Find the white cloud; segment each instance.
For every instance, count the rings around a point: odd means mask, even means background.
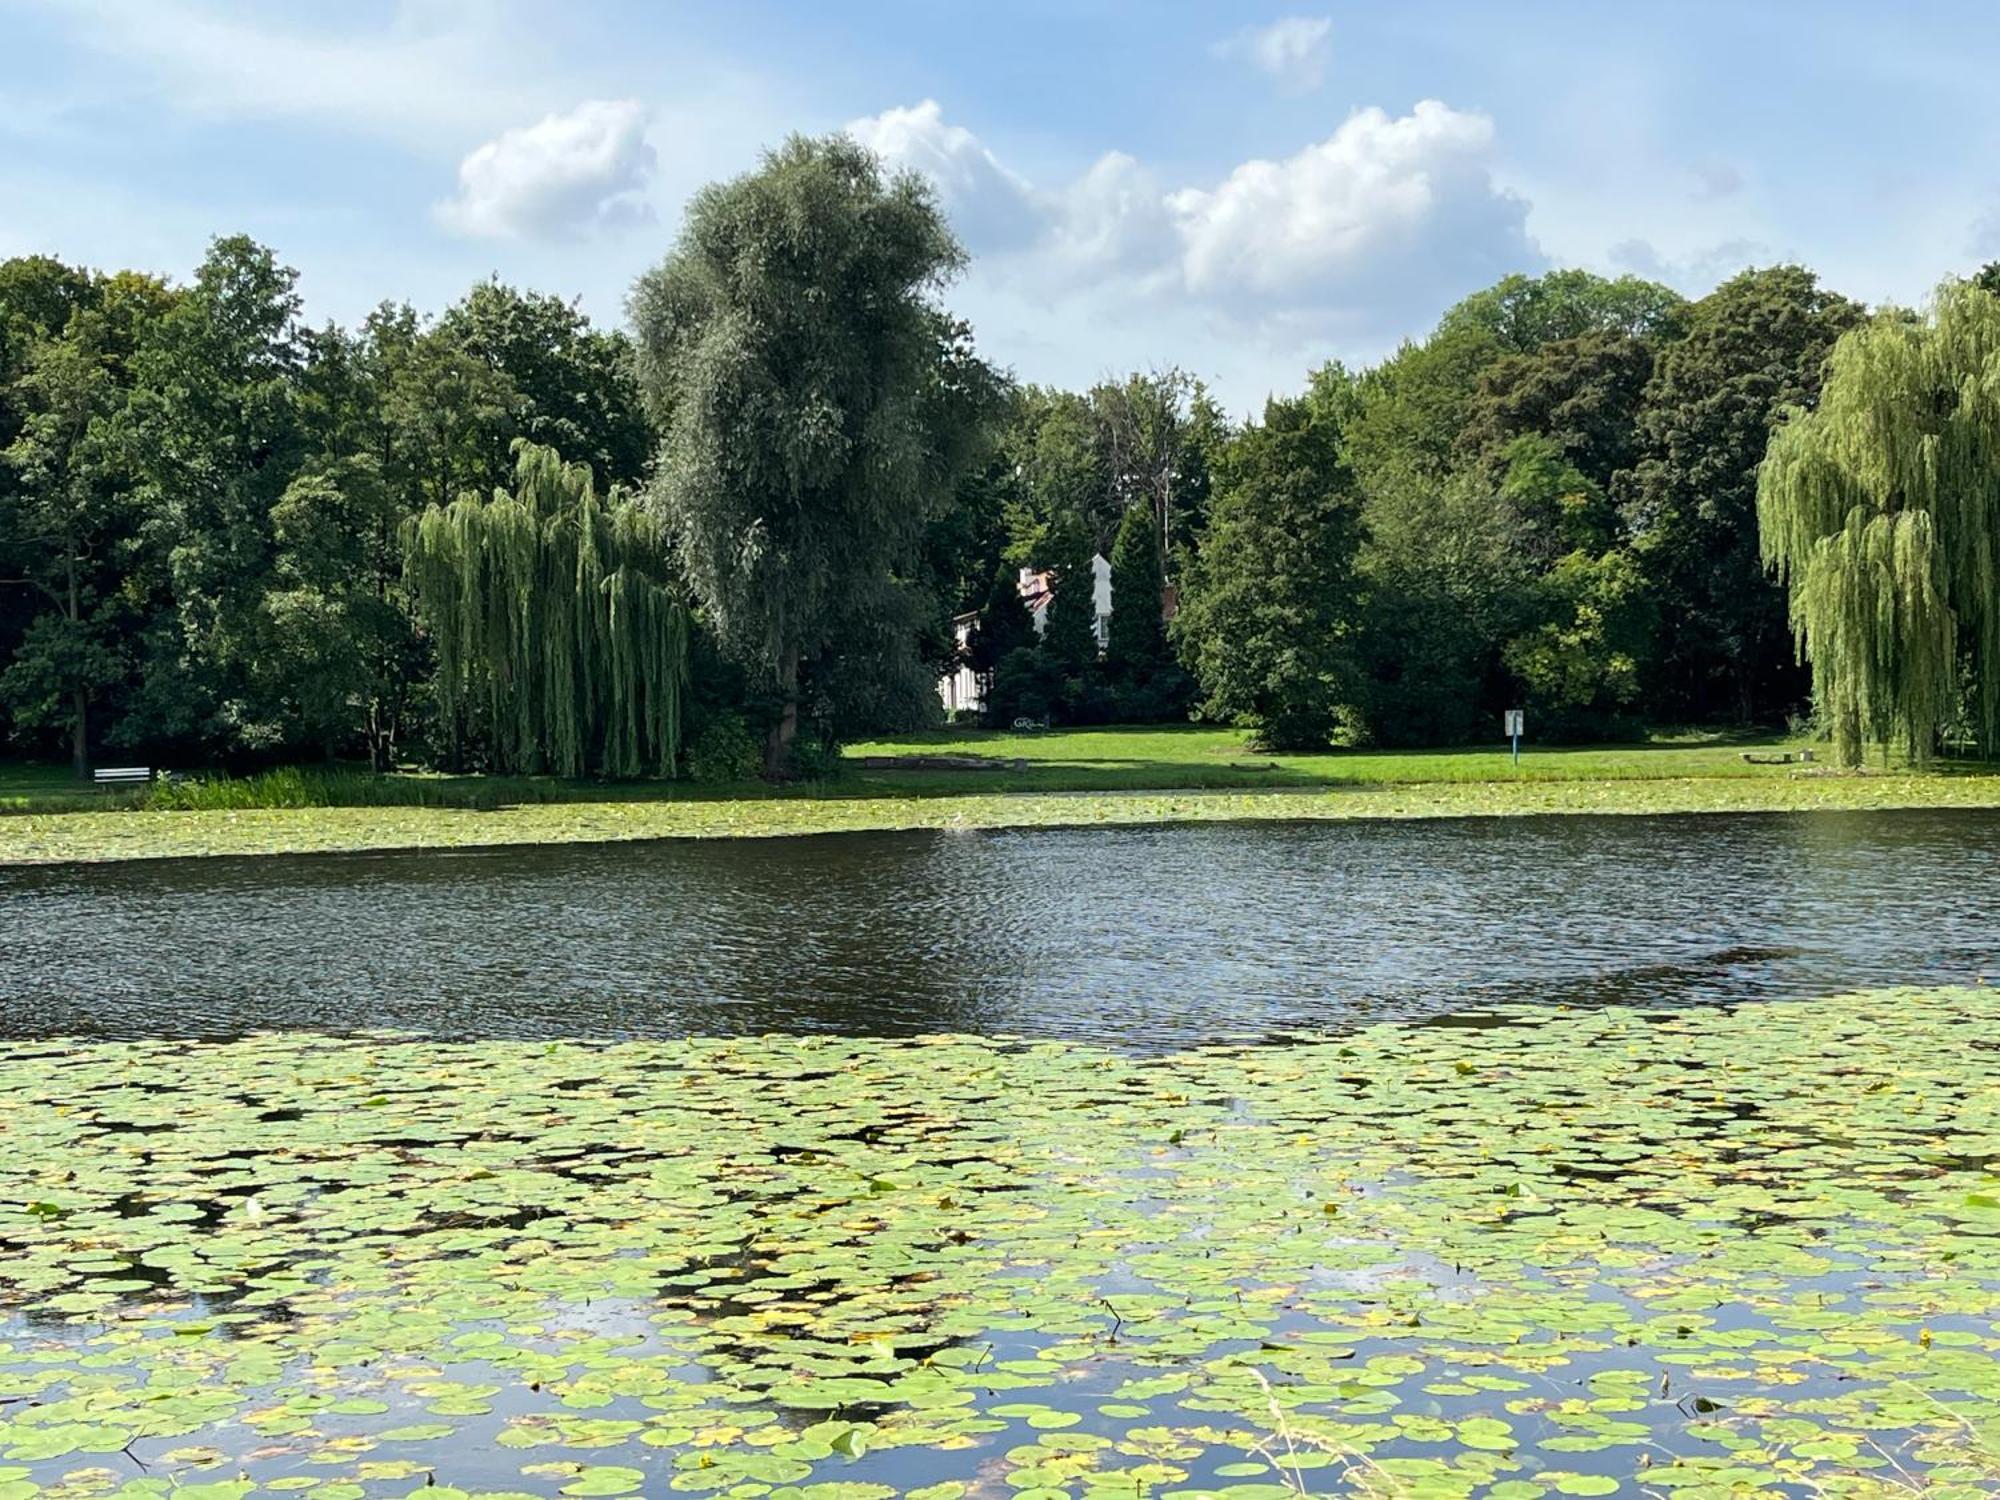
[[[304,22],[296,11],[231,9],[203,0],[71,0],[49,12],[81,42],[114,64],[135,69],[176,106],[199,118],[314,119],[424,147],[457,133],[494,128],[549,82],[523,72],[519,63],[530,41],[505,13],[486,6],[402,0],[382,22],[355,22],[345,13]]]
[[[1400,119],[1372,107],[1350,117],[1333,135],[1281,162],[1253,161],[1240,165],[1214,190],[1186,189],[1169,198],[1183,237],[1185,278],[1189,290],[1235,303],[1291,301],[1324,290],[1344,302],[1405,303],[1408,294],[1433,295],[1441,285],[1470,288],[1539,258],[1525,236],[1526,204],[1496,189],[1489,172],[1495,131],[1487,116],[1457,111],[1437,101],[1424,101]]]
[[[846,132],[896,167],[918,171],[935,183],[941,203],[963,239],[983,251],[1023,243],[1032,236],[1043,211],[1026,182],[1004,168],[970,130],[945,122],[940,104],[928,98],[914,107],[892,108],[880,114],[850,122]]]
[[[460,165],[458,195],[437,207],[444,225],[471,236],[506,238],[571,238],[594,230],[650,222],[655,215],[643,192],[657,165],[657,156],[645,138],[647,114],[639,102],[592,100],[562,115],[550,114],[532,126],[508,130],[468,154]]]
[[[1323,83],[1330,58],[1331,19],[1323,17],[1292,16],[1260,28],[1248,28],[1216,46],[1216,55],[1247,61],[1277,81],[1283,91],[1299,95],[1316,89]]]
[[[1178,279],[1179,237],[1165,196],[1146,167],[1123,152],[1110,152],[1053,198],[1045,241],[1048,262],[1063,286],[1110,278],[1124,279],[1133,290],[1171,287]]]
[[[1049,190],[1021,180],[970,132],[947,124],[933,102],[850,126],[894,163],[930,172],[973,251],[992,255],[991,270],[1051,301],[1089,291],[1119,296],[1174,296],[1231,321],[1348,332],[1409,331],[1456,297],[1510,271],[1538,269],[1545,261],[1525,232],[1526,203],[1497,187],[1490,172],[1496,137],[1491,119],[1426,100],[1400,118],[1374,108],[1355,113],[1328,138],[1281,161],[1244,161],[1213,185],[1164,190],[1142,163],[1122,153],[1109,153],[1071,183]]]

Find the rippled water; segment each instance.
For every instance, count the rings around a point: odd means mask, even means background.
[[[229,1035],[262,1028],[404,1028],[446,1037],[650,1036],[823,1030],[888,1034],[951,1031],[1073,1036],[1143,1048],[1466,1011],[1504,1000],[1651,1002],[1749,998],[1909,981],[1950,982],[2000,972],[2000,814],[1957,811],[1680,818],[1577,817],[1393,823],[1223,825],[968,834],[924,833],[5,869],[0,872],[0,1035]]]

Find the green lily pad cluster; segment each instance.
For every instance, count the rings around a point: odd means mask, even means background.
[[[690,1494],[813,1500],[1189,1496],[1990,1495],[2000,1474],[2000,995],[1949,989],[1673,1012],[1507,1009],[1474,1026],[1381,1025],[1344,1037],[1140,1058],[1066,1043],[778,1037],[558,1045],[276,1035],[225,1043],[21,1043],[0,1048],[0,1500],[173,1494],[187,1498]]]

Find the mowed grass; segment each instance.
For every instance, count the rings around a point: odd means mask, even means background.
[[[1324,788],[1344,785],[1638,779],[1784,774],[1781,768],[1747,762],[1744,753],[1773,754],[1807,748],[1804,741],[1713,734],[1664,737],[1641,744],[1566,746],[1524,745],[1518,768],[1505,745],[1412,751],[1336,750],[1312,754],[1274,754],[1256,749],[1247,730],[1201,726],[1137,726],[1024,733],[971,730],[948,730],[855,744],[845,751],[851,767],[872,758],[958,755],[1027,762],[1023,768],[959,771],[860,769],[865,782],[907,793],[943,785],[982,790],[1119,790]]]

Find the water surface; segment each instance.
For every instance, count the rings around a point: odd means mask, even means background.
[[[448,1039],[738,1035],[782,1031],[894,1036],[942,1031],[1072,1037],[1141,1050],[1477,1011],[1507,1001],[1670,1003],[1792,996],[1884,984],[1968,982],[2000,971],[2000,811],[1209,825],[526,847],[480,852],[236,858],[0,870],[0,1036],[229,1036],[262,1029],[404,1029]]]

